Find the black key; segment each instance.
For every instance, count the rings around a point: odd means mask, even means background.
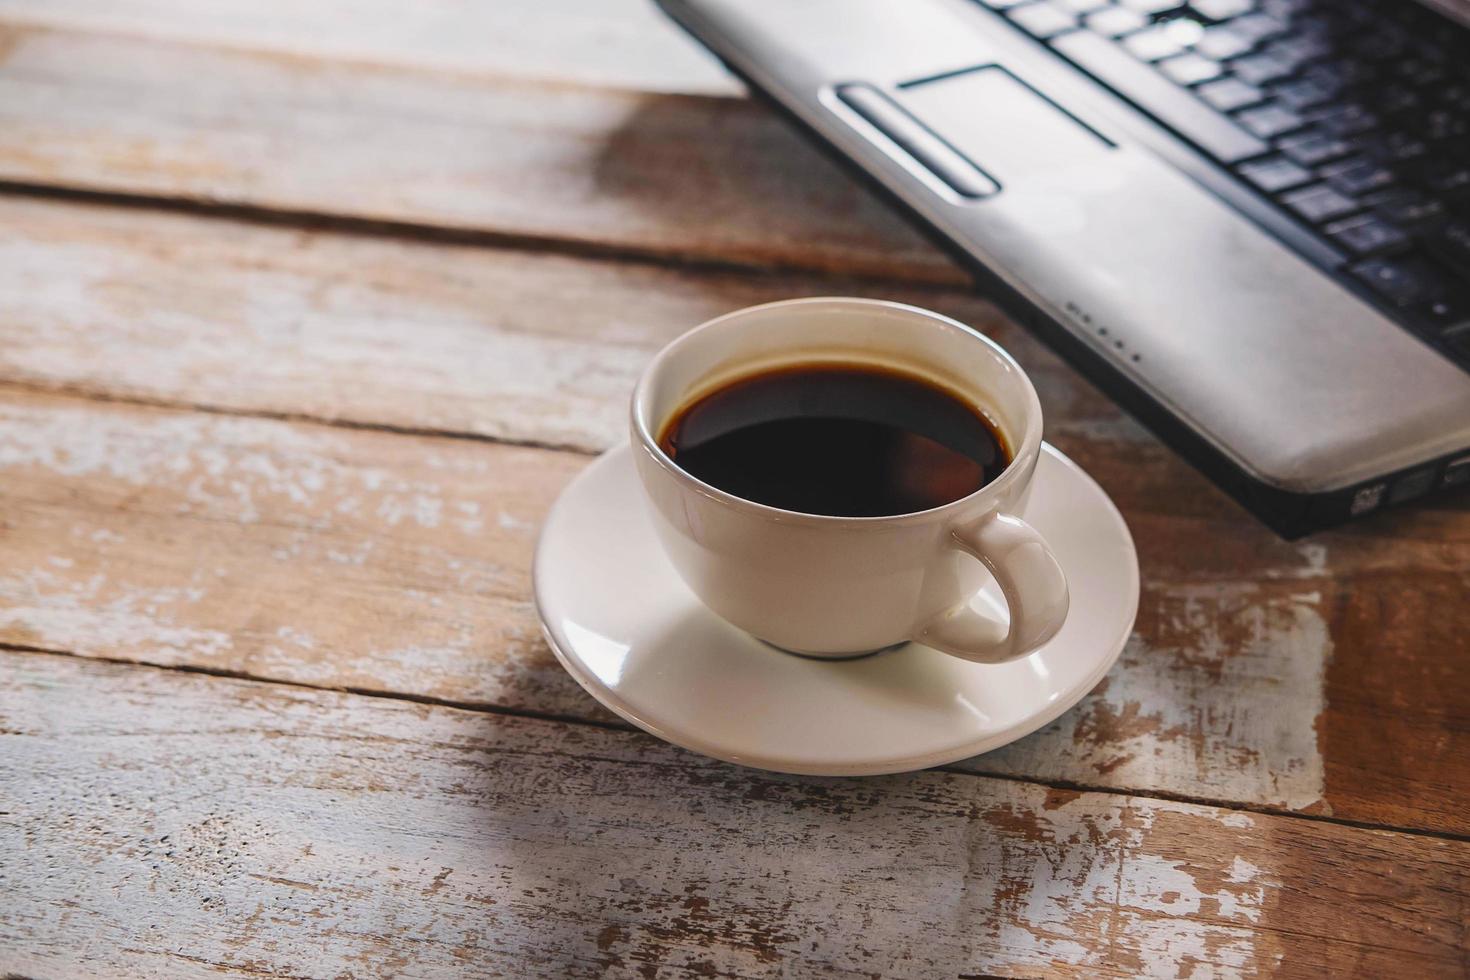
[[[1373,91],[1369,96],[1374,110],[1381,115],[1399,115],[1419,109],[1422,103],[1421,97],[1417,91],[1400,84],[1391,84]]]
[[[1278,102],[1293,110],[1298,111],[1322,104],[1331,98],[1331,93],[1318,84],[1306,79],[1295,79],[1277,83],[1270,87],[1270,93]]]
[[[1362,202],[1372,208],[1375,213],[1397,226],[1412,229],[1418,226],[1436,222],[1444,217],[1444,208],[1441,202],[1429,199],[1414,191],[1402,189],[1395,189],[1366,196]]]
[[[1392,172],[1378,164],[1357,158],[1350,158],[1323,166],[1318,169],[1318,174],[1327,179],[1332,186],[1348,196],[1357,197],[1369,192],[1385,189],[1395,181]]]
[[[1272,37],[1285,33],[1287,29],[1286,23],[1265,13],[1252,13],[1230,20],[1230,29],[1256,43]]]
[[[1223,163],[1230,164],[1265,153],[1269,146],[1208,106],[1188,90],[1180,89],[1151,68],[1140,63],[1114,42],[1088,31],[1077,31],[1060,37],[1051,43],[1053,48],[1101,81],[1115,89]]]
[[[1265,94],[1261,89],[1232,77],[1228,77],[1201,86],[1195,91],[1199,96],[1216,109],[1227,112],[1260,102]]]
[[[1401,250],[1410,245],[1410,239],[1402,230],[1372,215],[1361,215],[1328,225],[1324,230],[1326,234],[1353,254],[1363,257]]]
[[[1292,32],[1299,36],[1325,37],[1333,40],[1344,33],[1344,25],[1340,22],[1340,18],[1326,13],[1313,13],[1309,12],[1291,17]],[[1335,14],[1340,14],[1340,7],[1336,3],[1329,5]]]
[[[1157,66],[1165,74],[1178,84],[1188,86],[1216,79],[1221,75],[1222,69],[1218,63],[1192,53],[1185,53],[1159,62]]]
[[[1426,301],[1415,310],[1430,326],[1438,330],[1447,331],[1462,327],[1470,328],[1470,302],[1462,290]]]
[[[1470,136],[1470,115],[1464,114],[1458,110],[1435,107],[1427,111],[1405,117],[1403,121],[1405,128],[1432,142],[1450,141],[1465,142]]]
[[[1285,77],[1290,74],[1290,67],[1279,60],[1263,53],[1234,59],[1229,66],[1236,76],[1248,84],[1259,85]]]
[[[1303,125],[1303,118],[1295,111],[1274,103],[1268,103],[1257,107],[1240,111],[1233,116],[1237,122],[1256,135],[1268,140],[1299,128]]]
[[[1445,291],[1441,280],[1427,263],[1410,258],[1405,260],[1372,259],[1352,267],[1352,272],[1375,291],[1402,308],[1426,303]]]
[[[1310,223],[1319,224],[1352,213],[1359,208],[1355,201],[1324,184],[1318,184],[1285,194],[1281,199],[1283,204],[1297,213]]]
[[[1263,12],[1283,20],[1292,20],[1310,8],[1314,0],[1262,0],[1261,7]]]
[[[1449,197],[1458,197],[1470,193],[1470,165],[1448,162],[1434,165],[1424,171],[1424,179],[1430,189],[1439,194]]]
[[[1356,151],[1381,162],[1390,164],[1411,162],[1423,158],[1429,151],[1429,146],[1425,141],[1414,135],[1400,131],[1372,132],[1355,138],[1351,142]]]
[[[1409,46],[1409,41],[1403,33],[1380,23],[1377,29],[1367,34],[1359,35],[1348,42],[1347,49],[1357,56],[1369,61],[1387,61],[1401,58]]]
[[[1440,225],[1422,238],[1424,246],[1453,269],[1468,282],[1470,282],[1470,222],[1456,220]]]
[[[1252,42],[1244,36],[1230,30],[1228,26],[1214,26],[1206,29],[1200,39],[1192,46],[1196,52],[1206,57],[1217,60],[1226,60],[1248,53],[1253,47]]]
[[[1007,17],[1028,33],[1040,39],[1047,39],[1076,27],[1076,17],[1044,0],[1040,1],[1012,8],[1006,12]]]
[[[1444,336],[1444,340],[1451,350],[1468,363],[1470,363],[1470,324],[1466,324],[1460,329],[1447,332]]]
[[[1263,47],[1263,52],[1290,66],[1293,71],[1299,70],[1304,64],[1327,56],[1332,53],[1332,44],[1324,38],[1319,36],[1289,36],[1272,41]]]
[[[1426,58],[1410,56],[1396,60],[1392,67],[1394,73],[1412,86],[1421,88],[1441,82],[1445,77],[1445,70],[1439,62]]]
[[[1434,99],[1440,106],[1463,112],[1470,113],[1470,80],[1459,82],[1455,82],[1436,88],[1433,94]]]
[[[1274,156],[1242,165],[1236,170],[1240,175],[1265,193],[1274,194],[1308,182],[1313,178],[1311,172],[1284,157]]]
[[[1366,63],[1345,59],[1314,64],[1305,69],[1304,76],[1317,82],[1329,90],[1336,93],[1353,86],[1366,83],[1374,77],[1375,70]]]
[[[1352,149],[1351,145],[1346,141],[1329,134],[1309,130],[1305,132],[1282,138],[1277,144],[1278,148],[1294,161],[1301,165],[1310,167],[1348,154]]]
[[[1297,76],[1302,80],[1310,82],[1321,91],[1325,92],[1329,99],[1340,97],[1346,86],[1339,74],[1334,71],[1330,63],[1319,63],[1309,67]]]
[[[1304,118],[1326,133],[1341,137],[1353,136],[1371,129],[1378,125],[1379,120],[1374,113],[1354,102],[1306,111]]]
[[[1132,10],[1121,7],[1108,7],[1085,17],[1085,24],[1090,30],[1108,37],[1116,37],[1144,28],[1148,22],[1144,16]]]
[[[1319,14],[1331,21],[1336,30],[1344,34],[1353,33],[1359,28],[1375,27],[1389,20],[1389,16],[1382,11],[1377,4],[1363,3],[1342,3],[1332,2],[1319,5]]]

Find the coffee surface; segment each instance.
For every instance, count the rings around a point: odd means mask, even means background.
[[[687,405],[665,424],[658,443],[676,464],[700,480],[736,496],[770,506],[811,514],[862,517],[887,516],[927,510],[964,497],[995,479],[1010,461],[1002,436],[979,410],[927,381],[900,371],[862,366],[815,364],[782,368],[739,379]]]

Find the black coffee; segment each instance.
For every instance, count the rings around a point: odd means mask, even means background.
[[[821,515],[869,517],[910,513],[944,505],[976,491],[997,477],[1010,461],[1004,439],[979,410],[916,376],[878,368],[819,364],[779,369],[734,381],[683,408],[668,422],[658,440],[661,447],[681,468],[703,481],[736,496],[783,509]]]

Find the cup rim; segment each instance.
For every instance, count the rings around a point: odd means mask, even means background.
[[[911,304],[859,297],[819,296],[774,301],[738,309],[706,321],[673,339],[646,365],[635,386],[630,403],[631,426],[642,448],[661,468],[698,493],[731,507],[750,511],[780,523],[825,527],[857,527],[892,526],[928,522],[952,512],[971,509],[978,499],[998,496],[1022,479],[1022,460],[1039,455],[1042,438],[1042,419],[1039,397],[1028,375],[1006,350],[981,332],[953,318]],[[1025,428],[1008,464],[998,477],[969,494],[934,508],[891,515],[865,516],[824,515],[779,508],[732,494],[704,481],[685,470],[661,449],[641,410],[647,402],[653,379],[675,350],[702,333],[718,328],[729,321],[778,308],[819,305],[883,309],[963,332],[978,341],[1020,378],[1027,403]]]

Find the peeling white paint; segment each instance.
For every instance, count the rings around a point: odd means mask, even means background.
[[[1017,961],[1005,951],[1022,948],[1079,968],[1102,971],[1120,947],[1139,960],[1138,976],[1242,977],[1254,974],[1280,956],[1272,949],[1259,949],[1258,928],[1266,923],[1274,893],[1282,887],[1277,876],[1238,853],[1225,865],[1220,844],[1234,837],[1254,841],[1231,813],[1188,805],[1134,799],[1126,808],[1100,814],[1086,794],[1056,805],[1037,787],[1022,799],[987,811],[981,820],[1036,841],[1036,846],[1012,853],[996,850],[987,835],[977,835],[970,845],[970,883],[958,921],[985,922],[998,912],[994,935],[984,935],[990,951],[961,972],[1007,972]]]
[[[1330,574],[1328,566],[1329,552],[1327,545],[1319,542],[1297,542],[1294,546],[1303,563],[1298,566],[1275,567],[1265,570],[1266,577],[1274,579],[1314,579]]]
[[[336,433],[270,421],[165,413],[124,415],[77,407],[49,410],[10,405],[0,409],[0,470],[35,466],[68,478],[103,476],[140,486],[164,484],[183,487],[178,513],[220,515],[238,523],[259,523],[265,510],[290,513],[309,526],[326,526],[332,515],[374,514],[390,528],[407,519],[428,530],[439,527],[446,509],[460,517],[453,525],[466,535],[478,532],[479,501],[452,496],[436,481],[405,478],[377,467],[340,461],[351,453],[348,443]],[[98,542],[122,540],[108,531]]]
[[[1182,976],[1181,965],[1191,962],[1200,964],[1193,976],[1242,976],[1255,973],[1259,966],[1254,925],[1262,921],[1269,891],[1280,887],[1280,882],[1237,854],[1230,868],[1207,868],[1211,878],[1220,878],[1220,888],[1202,884],[1184,861],[1149,853],[1148,844],[1157,820],[1165,814],[1176,819],[1181,809],[1144,803],[1136,808],[1125,835],[1129,852],[1134,853],[1120,875],[1119,905],[1130,908],[1167,914],[1169,918],[1151,918],[1135,925],[1147,976]],[[1218,849],[1201,847],[1191,863],[1210,860]],[[1196,811],[1192,819],[1229,826],[1227,822]],[[1221,918],[1239,925],[1220,924]]]
[[[1068,780],[1091,785],[1146,786],[1189,795],[1302,809],[1322,801],[1325,772],[1314,723],[1326,707],[1324,678],[1333,647],[1315,593],[1267,598],[1251,587],[1198,586],[1174,591],[1158,600],[1168,608],[1165,637],[1148,644],[1136,635],[1102,685],[1074,709],[1040,732],[970,763],[977,769]]]
[[[467,534],[473,534],[479,532],[483,527],[480,505],[478,501],[470,500],[462,500],[457,502],[455,508],[457,512],[456,523],[460,530]]]
[[[41,568],[0,579],[0,628],[17,628],[34,637],[37,644],[66,650],[89,651],[103,641],[109,650],[195,656],[211,661],[229,651],[234,643],[230,635],[221,631],[181,625],[163,610],[200,601],[205,593],[196,588],[164,588],[142,589],[111,585],[101,573],[85,579],[64,578]]]
[[[528,532],[535,529],[535,525],[503,510],[497,514],[497,523],[502,529],[519,532]]]
[[[295,236],[264,229],[233,229],[229,247],[202,243],[159,219],[150,223],[158,245],[213,249],[208,273],[197,263],[163,261],[131,231],[126,247],[74,241],[0,240],[0,268],[26,288],[13,292],[24,301],[0,357],[12,375],[44,384],[90,387],[244,410],[279,410],[284,391],[293,412],[446,429],[588,449],[603,449],[625,438],[625,398],[656,342],[644,327],[640,345],[605,341],[592,329],[572,338],[524,328],[505,292],[528,289],[524,265],[475,262],[442,249],[338,241],[315,252],[301,248]],[[588,289],[586,264],[547,260],[531,272],[537,290]],[[443,287],[444,268],[456,266],[485,285],[472,289]],[[394,282],[394,270],[404,270],[417,289]],[[311,493],[305,483],[283,486],[283,493]],[[498,313],[483,291],[513,309]],[[172,466],[198,463],[181,455]],[[632,292],[623,280],[607,287]]]
[[[443,503],[440,499],[422,494],[416,494],[413,499],[413,515],[419,526],[428,528],[437,527],[440,522]]]
[[[340,564],[356,566],[363,566],[374,549],[374,540],[366,539],[349,549],[327,548],[324,553],[328,560]]]
[[[314,650],[316,646],[316,641],[310,633],[290,626],[282,626],[275,632],[278,637],[296,646],[306,650]]]
[[[1233,860],[1229,874],[1229,880],[1233,882],[1252,882],[1261,874],[1261,869],[1238,855]]]
[[[1327,573],[1329,551],[1326,544],[1311,542],[1302,542],[1296,546],[1306,563],[1306,569],[1305,574],[1311,576],[1320,576]]]

